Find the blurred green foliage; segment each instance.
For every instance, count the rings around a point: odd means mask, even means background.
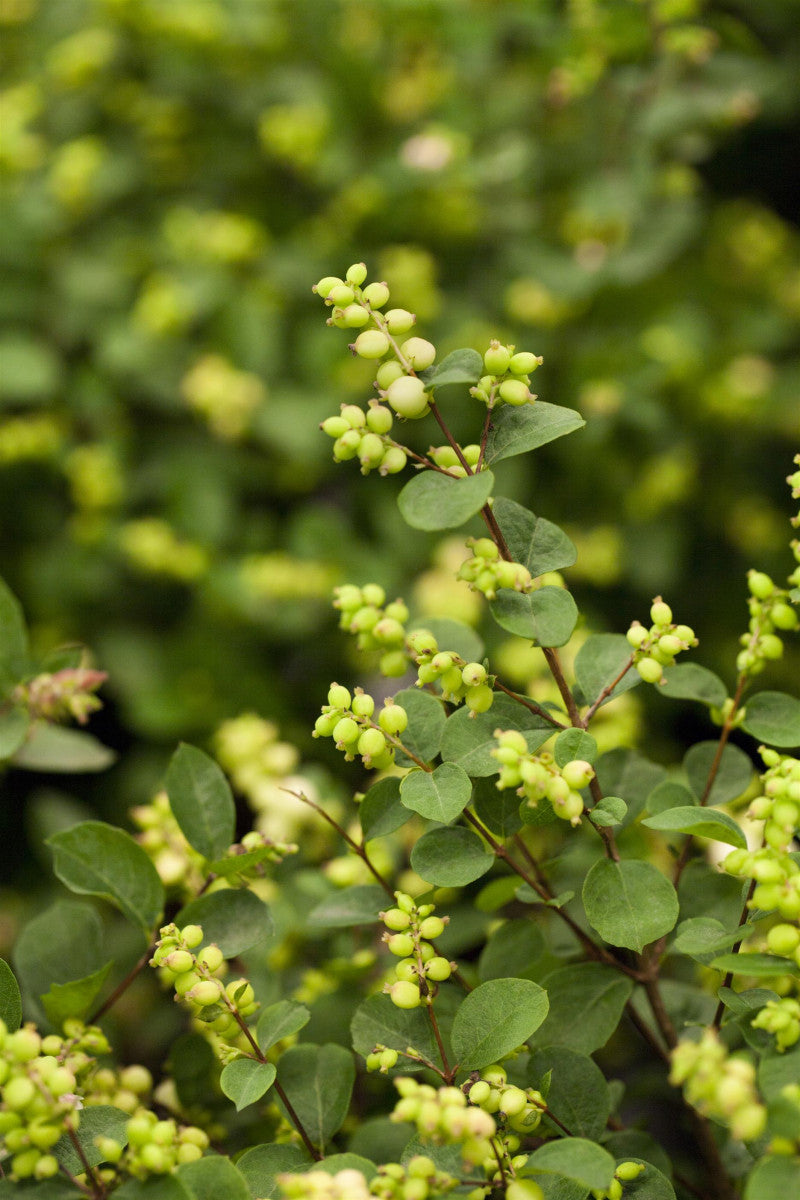
[[[412,574],[453,550],[407,532],[395,511],[393,484],[334,464],[317,422],[369,389],[369,364],[341,361],[341,338],[322,328],[310,283],[363,257],[444,352],[497,337],[545,356],[536,381],[541,398],[580,409],[589,426],[540,455],[536,478],[503,467],[502,490],[568,527],[581,553],[568,578],[596,628],[624,628],[654,592],[663,592],[701,636],[706,663],[729,670],[745,618],[743,570],[752,563],[781,577],[788,568],[786,475],[796,448],[800,386],[800,235],[738,160],[735,187],[715,154],[758,145],[758,129],[790,129],[800,88],[800,25],[795,0],[472,0],[0,0],[4,81],[2,247],[5,274],[0,405],[0,552],[3,574],[22,601],[40,651],[74,639],[89,644],[109,678],[113,742],[134,745],[130,763],[156,775],[177,737],[205,740],[219,722],[252,707],[303,741],[329,679],[351,672],[328,599],[334,583],[374,579],[408,597]],[[423,581],[418,607],[436,607],[436,569]],[[480,414],[453,415],[454,432],[467,438]]]

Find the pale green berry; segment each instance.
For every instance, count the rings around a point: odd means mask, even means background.
[[[334,304],[340,307],[345,307],[353,303],[355,296],[353,289],[346,284],[342,283],[334,286],[330,289],[326,298]]]
[[[352,348],[358,356],[367,359],[377,359],[383,357],[389,349],[390,345],[388,336],[380,330],[365,330],[356,338]]]
[[[438,466],[449,469],[457,465],[459,461],[458,456],[454,448],[449,445],[429,449],[429,455]]]
[[[350,428],[347,432],[335,440],[333,447],[333,455],[336,461],[346,461],[353,458],[357,455],[361,440],[361,436],[358,430]]]
[[[411,337],[401,344],[401,352],[414,370],[424,370],[433,364],[436,356],[436,350],[434,345],[425,339],[418,337]]]
[[[523,1111],[527,1104],[527,1098],[526,1094],[522,1089],[513,1086],[504,1090],[501,1097],[501,1109],[508,1116],[514,1116]]]
[[[481,1106],[488,1100],[492,1090],[490,1083],[484,1080],[480,1080],[471,1086],[468,1094],[470,1101],[475,1104]]]
[[[783,631],[790,631],[795,629],[798,624],[798,615],[795,609],[787,603],[779,602],[770,607],[770,620],[775,627]]]
[[[389,733],[389,737],[397,737],[399,733],[403,733],[408,726],[408,714],[401,704],[387,704],[378,714],[378,724],[385,733]]]
[[[689,626],[684,624],[677,624],[674,629],[674,635],[680,639],[684,643],[690,645],[694,645],[697,640],[693,629]]]
[[[659,597],[657,597],[652,604],[650,611],[650,617],[655,626],[666,626],[671,624],[673,615],[670,606]]]
[[[392,650],[381,656],[379,663],[380,672],[385,676],[391,678],[397,678],[403,676],[406,671],[408,663],[405,653],[401,650]]]
[[[181,996],[187,993],[202,979],[196,972],[192,971],[180,975],[175,978],[173,985],[177,995]]]
[[[507,1080],[507,1073],[504,1067],[500,1064],[494,1063],[484,1068],[481,1073],[482,1079],[486,1080],[491,1086],[497,1087],[505,1084]]]
[[[361,261],[350,266],[347,271],[345,277],[347,282],[355,287],[361,287],[367,276],[367,269],[366,264]]]
[[[385,616],[375,626],[372,631],[373,635],[378,642],[383,645],[393,645],[402,644],[404,639],[405,633],[404,627],[400,622]]]
[[[482,684],[476,687],[471,687],[467,692],[465,698],[465,704],[473,713],[482,713],[487,711],[492,705],[494,697],[494,693],[491,687],[487,684]]]
[[[374,713],[375,703],[373,697],[366,693],[362,692],[356,692],[350,705],[351,711],[357,716],[369,718]]]
[[[526,384],[520,380],[516,379],[507,379],[500,384],[498,389],[500,398],[506,403],[512,406],[521,406],[527,404],[531,397],[530,391]]]
[[[390,359],[380,365],[377,371],[376,378],[377,387],[382,390],[386,390],[397,379],[405,375],[403,368],[399,362],[395,359]]]
[[[561,771],[562,778],[568,783],[570,788],[578,790],[586,786],[594,776],[595,772],[590,763],[584,760],[573,760],[565,764]]]
[[[435,654],[431,661],[430,665],[440,676],[453,667],[453,655],[448,652],[440,652]]]
[[[371,759],[375,758],[385,751],[386,747],[385,735],[379,730],[373,728],[369,728],[364,730],[359,737],[357,746],[358,752],[364,759]]]
[[[380,437],[374,433],[369,433],[362,436],[358,450],[359,460],[364,468],[368,469],[379,466],[384,455],[384,445]]]
[[[408,621],[409,617],[409,609],[402,600],[398,599],[387,605],[385,609],[385,617],[404,623]]]
[[[15,1154],[11,1161],[11,1169],[13,1174],[18,1178],[22,1179],[31,1177],[34,1173],[35,1169],[40,1157],[40,1152],[36,1149],[29,1149]]]
[[[382,476],[394,474],[398,473],[404,469],[407,464],[407,456],[403,450],[398,447],[390,446],[385,451],[379,467],[379,472]]]
[[[512,356],[508,369],[515,375],[528,375],[532,373],[542,364],[543,360],[541,356],[537,356],[529,352],[519,352]]]
[[[360,729],[357,723],[351,718],[346,717],[338,721],[333,732],[333,736],[335,743],[339,746],[345,747],[355,744],[360,736]]]
[[[373,583],[365,585],[361,590],[363,603],[378,608],[384,605],[386,598],[385,590],[380,585]]]
[[[392,427],[393,423],[393,416],[391,410],[385,406],[374,404],[369,407],[366,416],[366,424],[369,430],[374,433],[383,435],[388,434]]]
[[[348,431],[351,427],[347,420],[341,416],[332,416],[323,421],[320,427],[327,435],[335,439],[340,437]]]
[[[472,551],[475,556],[489,561],[493,561],[499,559],[499,550],[496,544],[492,539],[486,538],[482,538],[472,541]]]
[[[389,332],[394,335],[403,334],[411,330],[416,322],[416,316],[407,310],[399,308],[395,308],[386,311],[384,315]]]
[[[419,928],[420,937],[430,940],[440,937],[445,928],[445,922],[439,916],[429,916],[421,921]]]
[[[470,687],[475,687],[486,682],[487,676],[486,668],[482,664],[475,662],[471,662],[466,664],[462,670],[462,679],[465,686]]]
[[[191,970],[194,965],[194,959],[191,953],[181,950],[174,950],[163,961],[163,965],[165,966],[177,976]]]
[[[335,726],[339,719],[339,712],[325,713],[318,717],[314,726],[314,735],[318,737],[328,737],[332,736]]]
[[[419,988],[416,984],[409,982],[400,980],[393,984],[389,990],[389,994],[392,1001],[398,1008],[405,1009],[413,1009],[419,1007],[421,1000],[421,996]]]
[[[774,584],[771,578],[765,573],[753,570],[748,573],[748,587],[752,595],[757,599],[764,600],[768,598],[774,590]]]
[[[401,958],[406,958],[414,953],[415,946],[413,938],[409,933],[403,932],[399,932],[389,936],[386,943],[389,950],[394,956]]]
[[[435,982],[441,982],[449,978],[452,973],[452,966],[448,959],[441,956],[435,956],[429,959],[425,965],[425,976]]]
[[[386,391],[386,400],[393,410],[400,416],[413,419],[423,416],[428,410],[429,395],[422,380],[411,376],[402,376],[391,383]]]
[[[203,1157],[203,1151],[197,1146],[190,1143],[178,1146],[176,1153],[177,1164],[181,1165],[196,1161]]]
[[[381,914],[382,919],[387,928],[396,932],[401,932],[407,929],[411,922],[411,918],[409,914],[398,908],[392,908]]]
[[[397,1064],[398,1058],[398,1051],[388,1048],[380,1052],[379,1056],[379,1065],[382,1070],[388,1070],[392,1068]]]
[[[507,347],[502,345],[499,341],[493,340],[484,355],[484,364],[487,371],[490,375],[495,376],[504,374],[508,369],[511,358],[511,353]]]
[[[772,953],[783,957],[787,957],[793,954],[800,944],[800,931],[797,927],[786,924],[779,924],[770,929],[767,935],[767,942],[769,949]]]
[[[28,1136],[32,1144],[41,1150],[46,1150],[56,1144],[60,1137],[62,1131],[58,1125],[48,1124],[41,1121],[31,1123],[28,1127]]]
[[[460,693],[462,686],[461,670],[456,666],[452,666],[440,674],[440,682],[444,693],[454,695]]]
[[[206,1007],[219,1001],[221,988],[219,984],[212,980],[202,980],[186,993],[186,998],[200,1007]]]
[[[769,660],[776,660],[782,657],[784,647],[780,638],[773,634],[764,634],[759,638],[758,645],[758,650],[763,657]]]
[[[646,682],[655,684],[659,682],[663,675],[663,668],[661,664],[657,662],[655,658],[649,657],[643,657],[636,665],[636,669],[642,679]]]
[[[401,961],[396,964],[395,973],[398,980],[417,983],[419,975],[417,965],[414,959],[409,958]]]
[[[6,1108],[12,1111],[20,1111],[26,1109],[37,1093],[32,1081],[26,1076],[16,1076],[7,1082],[3,1090],[3,1098]]]
[[[54,1178],[59,1170],[59,1163],[57,1158],[52,1155],[44,1155],[38,1159],[33,1172],[34,1176],[37,1180],[44,1180]]]
[[[631,1161],[626,1161],[619,1164],[615,1171],[616,1178],[622,1181],[630,1181],[638,1177],[645,1169],[645,1164]]]
[[[506,1190],[505,1196],[505,1200],[545,1200],[545,1195],[542,1189],[535,1181],[527,1179],[517,1179],[510,1182]]]
[[[324,299],[327,299],[332,289],[337,286],[342,285],[344,281],[338,277],[330,276],[321,278],[321,280],[311,289]]]
[[[374,309],[378,309],[383,307],[388,302],[390,295],[389,289],[384,282],[373,282],[364,289],[362,295],[364,300]]]
[[[650,635],[647,630],[640,622],[634,621],[626,633],[626,639],[633,649],[639,649],[648,639]]]
[[[343,328],[362,328],[370,321],[370,313],[362,306],[358,304],[349,304],[344,309],[342,313]]]
[[[339,710],[346,710],[350,708],[352,699],[350,693],[347,688],[334,682],[330,687],[328,692],[327,699],[328,704],[333,708]]]
[[[683,649],[683,641],[675,634],[665,634],[660,637],[658,643],[658,649],[669,658],[672,658]]]
[[[5,1053],[12,1061],[20,1063],[31,1061],[39,1055],[41,1048],[41,1037],[33,1028],[24,1027],[7,1036],[5,1044]]]

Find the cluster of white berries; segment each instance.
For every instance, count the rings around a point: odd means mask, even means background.
[[[697,645],[698,641],[692,628],[687,625],[673,623],[671,607],[659,596],[654,599],[650,612],[652,625],[648,628],[636,620],[632,623],[626,635],[627,641],[632,648],[635,668],[644,681],[656,684],[662,681],[664,668],[672,665],[678,653]]]
[[[570,761],[559,767],[550,752],[530,753],[524,735],[518,730],[497,730],[493,733],[498,745],[489,752],[502,765],[496,786],[499,790],[515,787],[518,795],[535,809],[541,800],[549,801],[555,815],[575,826],[579,825],[584,809],[584,802],[579,790],[588,786],[596,774],[589,761],[577,759]]]

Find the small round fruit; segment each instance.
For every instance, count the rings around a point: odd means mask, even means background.
[[[423,416],[428,410],[429,395],[426,391],[423,381],[413,376],[402,376],[390,384],[386,392],[386,400],[393,410],[400,416],[413,419]]]
[[[434,345],[425,339],[418,337],[413,337],[403,342],[401,348],[402,353],[414,370],[424,370],[433,364],[436,356],[436,350]]]
[[[527,404],[531,397],[530,391],[526,384],[518,379],[509,379],[503,381],[499,387],[499,394],[501,399],[506,403],[512,406],[521,406]]]
[[[393,1003],[399,1008],[404,1009],[413,1009],[420,1006],[421,1000],[421,994],[418,986],[410,982],[400,980],[393,984],[389,990],[389,994]]]
[[[353,349],[358,356],[367,359],[377,359],[383,357],[387,352],[390,345],[388,336],[380,330],[365,330],[356,339],[353,345]]]

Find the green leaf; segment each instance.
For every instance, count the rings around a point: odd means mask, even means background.
[[[457,709],[446,721],[441,739],[441,753],[443,758],[458,765],[472,778],[484,778],[499,773],[500,765],[490,752],[496,746],[495,729],[516,729],[524,733],[530,751],[535,753],[554,733],[554,727],[522,704],[503,694],[496,694],[492,706],[487,712],[474,715],[464,706]]]
[[[454,384],[474,385],[484,373],[483,359],[479,352],[471,348],[462,348],[453,351],[444,358],[442,362],[417,373],[430,390]]]
[[[284,1038],[294,1035],[307,1024],[310,1018],[310,1012],[305,1006],[294,1001],[283,999],[261,1011],[256,1029],[256,1040],[263,1054]]]
[[[165,897],[164,887],[150,858],[134,839],[122,830],[100,821],[85,821],[52,836],[45,842],[53,849],[55,874],[65,885],[78,894],[97,895],[109,901],[141,929],[147,939],[163,912]]]
[[[440,887],[462,886],[480,877],[490,869],[495,861],[494,856],[475,833],[462,827],[446,827],[428,831],[416,843],[410,855],[411,866],[426,882]]]
[[[670,698],[696,700],[710,707],[722,707],[727,697],[727,689],[723,681],[713,672],[699,664],[692,663],[670,665],[664,672],[662,682],[659,688],[659,693]]]
[[[206,1156],[189,1163],[180,1165],[175,1173],[180,1182],[185,1184],[194,1200],[219,1200],[223,1197],[227,1200],[251,1200],[250,1192],[246,1182],[236,1166],[227,1158],[215,1154]]]
[[[444,762],[432,772],[413,770],[402,780],[400,788],[401,799],[404,806],[424,817],[447,825],[457,818],[469,803],[472,795],[472,787],[469,777],[461,767],[452,762]]]
[[[535,515],[517,502],[499,496],[494,502],[492,510],[513,560],[525,566],[534,578],[547,572],[559,570],[573,565],[577,557],[576,548],[565,532],[553,523]]]
[[[104,771],[116,761],[116,754],[102,744],[90,734],[76,729],[65,728],[39,721],[34,724],[27,740],[13,757],[12,762],[15,767],[38,772],[79,773],[90,773]]]
[[[565,644],[571,636],[578,618],[577,607],[571,593],[560,587],[546,586],[528,593],[523,593],[507,588],[500,589],[495,599],[490,602],[490,610],[497,624],[508,632],[527,639],[542,647],[557,647]]]
[[[0,1179],[0,1200],[31,1200],[84,1200],[86,1194],[80,1191],[72,1184],[60,1176],[37,1184],[21,1184],[17,1181],[13,1182],[7,1179]],[[164,1196],[164,1200],[172,1200],[172,1198]],[[183,1194],[184,1200],[191,1199]],[[121,1191],[114,1195],[123,1195]]]
[[[152,1176],[147,1180],[127,1179],[118,1190],[114,1191],[115,1200],[193,1200],[193,1196],[183,1183],[173,1174],[163,1176]]]
[[[486,462],[490,463],[528,452],[574,431],[586,423],[576,411],[537,400],[533,405],[517,407],[504,406],[494,413],[486,448]]]
[[[607,1190],[617,1165],[609,1153],[594,1142],[582,1138],[566,1137],[544,1144],[530,1156],[526,1165],[526,1172],[549,1173],[560,1175],[590,1189]]]
[[[380,780],[367,791],[359,807],[359,817],[365,841],[388,835],[404,825],[412,817],[409,811],[400,801],[400,780],[395,777],[388,777]]]
[[[202,925],[204,936],[204,944],[217,943],[226,958],[234,958],[271,934],[272,923],[268,909],[264,902],[251,891],[226,888],[200,896],[183,907],[174,919],[180,928],[188,923]]]
[[[425,531],[437,531],[456,528],[462,525],[485,505],[494,487],[494,476],[488,469],[461,479],[430,470],[416,475],[404,486],[398,497],[398,507],[406,523],[415,529]]]
[[[630,669],[614,684],[631,658],[631,648],[624,635],[601,633],[591,635],[582,645],[575,658],[574,671],[582,702],[588,705],[594,704],[607,687],[614,686],[601,703],[605,704],[642,682],[636,670]]]
[[[411,1046],[431,1061],[439,1062],[439,1053],[426,1012],[421,1008],[410,1010],[401,1010],[394,1005],[388,995],[380,994],[366,998],[356,1010],[351,1023],[352,1048],[366,1059],[378,1043],[401,1052]],[[403,1072],[421,1069],[407,1059],[401,1059]]]
[[[674,832],[703,837],[737,847],[747,849],[747,840],[741,828],[728,814],[695,806],[669,808],[659,814],[642,820],[642,825],[664,832]]]
[[[756,694],[747,700],[742,728],[759,741],[775,747],[790,748],[800,746],[800,699],[784,693],[769,691],[765,691]]]
[[[96,910],[88,905],[69,900],[59,900],[25,925],[17,939],[14,951],[14,963],[18,979],[27,992],[36,997],[47,991],[53,984],[71,982],[75,977],[82,978],[103,967],[107,959],[102,943],[102,922]]]
[[[519,815],[520,805],[519,798],[513,789],[498,790],[492,778],[478,778],[474,784],[472,806],[477,816],[490,832],[503,839],[511,837],[522,828],[523,822]]]
[[[661,1175],[670,1176],[672,1169],[672,1165],[668,1155],[653,1137],[641,1130],[627,1129],[606,1134],[604,1145],[618,1162],[636,1159],[654,1167]],[[626,1188],[631,1188],[632,1182],[626,1182]]]
[[[216,1085],[217,1073],[217,1061],[208,1041],[200,1033],[188,1033],[179,1036],[170,1047],[168,1064],[170,1074],[174,1081],[181,1104],[186,1107],[203,1103]]]
[[[619,748],[603,753],[594,765],[602,794],[621,797],[629,807],[625,821],[626,825],[630,824],[643,809],[646,798],[667,775],[665,769],[632,750]]]
[[[727,743],[723,751],[711,790],[706,800],[708,806],[724,804],[741,796],[748,788],[753,775],[753,765],[749,757],[737,747]],[[709,740],[697,743],[688,750],[683,760],[683,766],[687,774],[690,786],[700,800],[703,795],[711,768],[718,751],[718,742]]]
[[[762,1158],[754,1167],[748,1176],[744,1191],[744,1200],[785,1200],[789,1197],[800,1194],[800,1161],[796,1156],[790,1157],[776,1155]]]
[[[517,978],[525,978],[545,954],[545,944],[543,935],[537,924],[526,918],[518,918],[504,923],[490,936],[480,956],[478,964],[478,973],[482,982],[506,977],[512,972]]]
[[[364,1119],[352,1135],[348,1143],[349,1151],[354,1154],[362,1155],[372,1162],[399,1162],[410,1139],[414,1128],[410,1123],[393,1121],[386,1115]]]
[[[571,965],[561,968],[546,976],[543,982],[550,1000],[550,1010],[547,1018],[534,1039],[534,1046],[563,1045],[583,1054],[590,1054],[604,1046],[618,1026],[625,1006],[633,991],[633,982],[610,967],[600,963],[589,962]]]
[[[528,1066],[528,1081],[531,1086],[540,1090],[545,1076],[551,1072],[551,1083],[547,1095],[547,1107],[573,1134],[593,1140],[599,1139],[604,1132],[611,1109],[611,1098],[604,1075],[591,1058],[563,1046],[551,1046],[532,1052]],[[557,1132],[557,1127],[553,1126],[553,1132]]]
[[[334,1044],[318,1045],[300,1044],[289,1049],[281,1056],[278,1067],[278,1079],[312,1143],[321,1149],[340,1128],[346,1118],[355,1077],[355,1068],[352,1054],[341,1046]]]
[[[13,707],[0,714],[0,762],[8,759],[16,753],[24,743],[30,724],[30,716],[26,709],[19,707]]]
[[[733,931],[727,930],[723,924],[715,918],[705,917],[684,919],[678,926],[672,949],[701,961],[712,958],[719,950],[729,948],[746,935],[748,929],[740,927]]]
[[[283,1173],[301,1173],[307,1170],[313,1161],[304,1147],[285,1144],[256,1145],[245,1152],[237,1161],[236,1166],[248,1185],[252,1196],[264,1200],[272,1200],[283,1193],[277,1181],[277,1176]]]
[[[92,1105],[84,1108],[81,1112],[79,1125],[76,1134],[86,1160],[90,1166],[95,1166],[106,1160],[95,1144],[95,1138],[102,1136],[111,1138],[125,1146],[127,1142],[126,1126],[130,1118],[130,1114],[110,1105]],[[68,1134],[63,1134],[51,1151],[59,1161],[60,1165],[72,1175],[77,1175],[84,1171],[84,1167]]]
[[[383,889],[376,885],[355,885],[335,892],[313,908],[308,915],[309,928],[343,928],[358,925],[377,923],[380,919],[378,913],[391,902]]]
[[[49,1021],[59,1030],[67,1018],[74,1017],[83,1020],[87,1017],[108,976],[113,964],[110,960],[103,967],[81,979],[62,984],[54,983],[48,992],[40,996],[40,1001]]]
[[[14,1032],[20,1027],[22,1018],[22,1011],[20,991],[16,978],[11,968],[4,959],[0,959],[0,1017],[9,1032]]]
[[[656,1165],[644,1158],[644,1154],[626,1153],[621,1143],[616,1149],[617,1161],[639,1161],[644,1163],[645,1170],[633,1180],[625,1183],[626,1200],[675,1200],[676,1195],[674,1187],[667,1176]],[[661,1160],[665,1170],[671,1170],[671,1165],[662,1153]],[[650,1151],[656,1158],[660,1148],[656,1146],[655,1153]],[[612,1151],[612,1145],[607,1142],[605,1147]],[[644,1149],[648,1149],[646,1143]]]
[[[628,808],[624,800],[618,797],[606,796],[589,811],[589,819],[598,827],[612,827],[621,824],[627,814]]]
[[[234,880],[238,877],[246,878],[246,874],[259,864],[269,861],[273,852],[271,846],[263,845],[249,851],[225,855],[219,859],[207,860],[205,870],[210,874],[221,876],[226,879]]]
[[[644,947],[670,931],[677,922],[679,911],[677,894],[671,882],[650,863],[636,860],[617,862],[604,859],[593,864],[585,879],[582,894],[587,920],[603,939],[613,945],[642,952]]]
[[[710,965],[714,968],[737,975],[761,978],[792,974],[796,975],[800,973],[800,968],[790,959],[759,953],[728,953],[713,959]]]
[[[502,1058],[521,1045],[539,1028],[548,1013],[548,996],[544,989],[533,981],[513,978],[499,978],[482,983],[466,996],[457,1010],[453,1023],[451,1036],[453,1049],[462,1070],[469,1071],[479,1069]]]
[[[446,712],[441,701],[429,693],[417,688],[408,688],[397,693],[393,699],[407,711],[409,723],[401,738],[402,743],[422,761],[428,763],[439,753],[445,726]],[[413,762],[400,752],[396,752],[396,760],[399,765],[411,766]]]
[[[787,1053],[761,1058],[758,1069],[758,1085],[765,1099],[769,1102],[777,1098],[785,1087],[796,1083],[800,1077],[800,1045]]]
[[[352,1152],[342,1152],[325,1156],[321,1161],[312,1167],[310,1171],[321,1170],[333,1175],[343,1170],[358,1170],[369,1182],[377,1173],[377,1167],[372,1161]]]
[[[27,672],[29,665],[29,651],[27,630],[21,604],[0,576],[0,693],[10,685],[17,684]]]
[[[235,830],[235,806],[231,789],[223,772],[215,761],[196,747],[182,743],[172,756],[166,773],[165,786],[172,811],[184,835],[191,846],[207,859],[213,860],[221,857],[234,840]]]
[[[248,1057],[240,1057],[228,1063],[223,1069],[220,1076],[220,1086],[223,1093],[233,1101],[238,1111],[260,1100],[272,1086],[278,1073],[273,1063],[263,1063]]]
[[[670,778],[656,785],[647,798],[646,809],[652,816],[656,816],[670,809],[698,805],[698,797],[683,784]]]
[[[432,617],[412,623],[410,630],[425,629],[435,637],[440,650],[454,652],[468,662],[481,661],[484,655],[484,643],[475,630],[462,622],[451,618],[439,617]]]
[[[556,764],[561,767],[574,760],[583,760],[593,763],[596,759],[598,748],[594,737],[582,730],[576,729],[568,729],[558,734],[553,747],[553,753]]]

